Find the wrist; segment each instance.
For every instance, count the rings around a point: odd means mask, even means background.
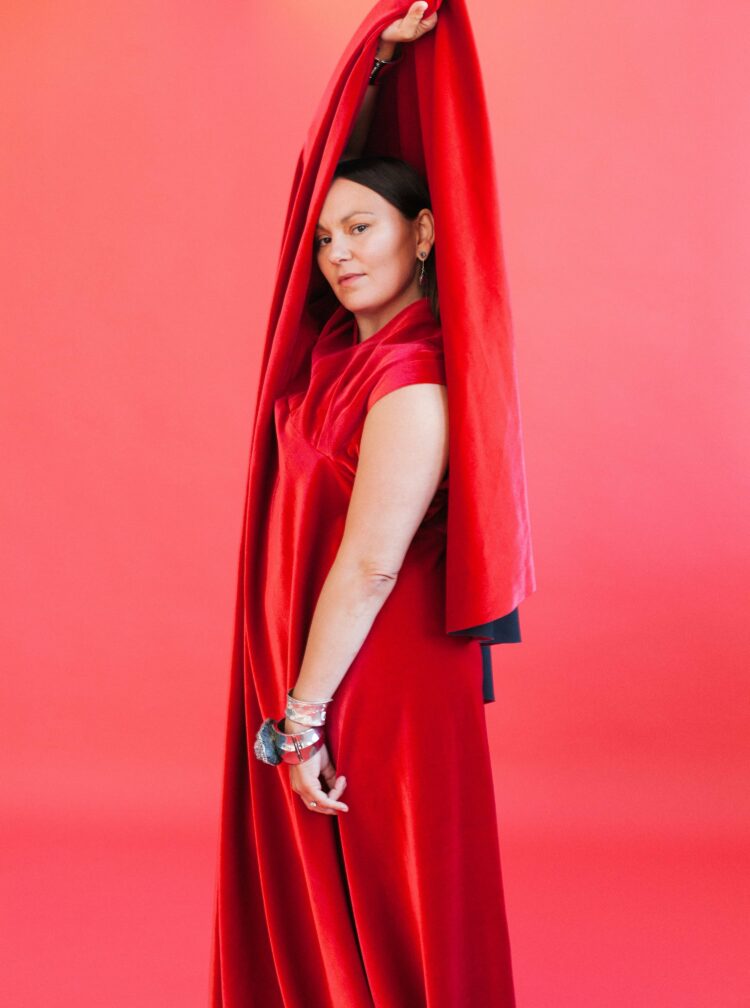
[[[392,58],[396,48],[396,43],[379,39],[377,50],[375,54],[376,58],[383,60],[389,60]]]
[[[297,734],[304,731],[309,730],[310,725],[301,724],[285,716],[282,730],[287,734]],[[322,732],[324,730],[324,726],[319,726],[317,730]]]

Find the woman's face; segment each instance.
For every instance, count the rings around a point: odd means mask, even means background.
[[[433,218],[429,209],[422,210],[415,221],[409,221],[390,203],[370,188],[349,179],[337,178],[333,182],[326,197],[315,234],[315,253],[318,265],[340,302],[354,313],[379,312],[393,303],[422,296],[417,278],[420,250],[428,254],[432,246]],[[358,274],[357,278],[342,283],[345,274]]]

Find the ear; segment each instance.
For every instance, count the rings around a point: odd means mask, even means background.
[[[429,209],[425,208],[419,212],[416,223],[417,225],[417,235],[418,241],[429,241],[431,245],[434,242],[434,235],[435,231],[434,224],[434,217],[432,213]]]

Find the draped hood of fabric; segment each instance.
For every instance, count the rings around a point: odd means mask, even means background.
[[[435,220],[435,255],[449,410],[449,495],[447,520],[445,633],[472,635],[485,644],[520,641],[517,605],[535,590],[515,359],[490,132],[479,62],[464,0],[433,0],[424,16],[439,10],[437,26],[415,42],[402,45],[397,62],[380,73],[374,121],[362,153],[400,157],[422,174],[429,188]],[[309,373],[312,348],[323,327],[340,305],[314,262],[314,232],[335,168],[343,152],[365,92],[382,30],[408,10],[408,3],[381,0],[369,11],[347,46],[323,94],[296,165],[287,211],[262,361],[253,432],[241,555],[237,620],[242,619],[251,662],[248,610],[262,589],[256,546],[272,490],[277,464],[272,404]],[[270,683],[266,697],[258,682],[261,709],[273,714],[280,700]],[[485,699],[494,699],[485,675]]]

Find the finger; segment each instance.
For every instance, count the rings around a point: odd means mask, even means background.
[[[323,778],[326,786],[326,790],[330,793],[332,789],[336,786],[337,782],[340,778],[337,778],[335,766],[330,761],[321,769],[321,775]]]
[[[328,791],[328,798],[334,800],[339,800],[342,793],[346,787],[347,782],[345,777],[342,775],[337,778],[333,785]]]
[[[331,798],[321,789],[310,788],[306,791],[302,797],[306,805],[311,811],[318,812],[325,814],[336,814],[340,811],[348,811],[348,806],[342,802]],[[311,806],[310,802],[316,802]]]
[[[417,0],[408,11],[403,20],[402,27],[411,32],[419,32],[431,29],[437,23],[437,11],[433,11],[432,14],[425,18],[424,13],[429,5],[423,0]]]
[[[344,811],[348,811],[348,805],[339,799],[339,790],[334,794],[319,789],[311,795],[312,799],[319,804],[314,807],[319,807],[321,803],[321,798],[325,807],[333,810]]]
[[[323,806],[316,798],[313,798],[308,801],[305,801],[306,806],[309,811],[328,816],[334,816],[340,814],[339,810]]]
[[[433,28],[437,22],[437,11],[433,11],[429,17],[423,20],[424,11],[429,7],[425,0],[416,0],[403,17],[396,20],[381,33],[380,39],[387,42],[402,43],[413,41],[421,36],[420,35]]]
[[[322,767],[320,775],[329,787],[329,789],[333,786],[336,776],[335,767],[332,762],[329,761]]]

